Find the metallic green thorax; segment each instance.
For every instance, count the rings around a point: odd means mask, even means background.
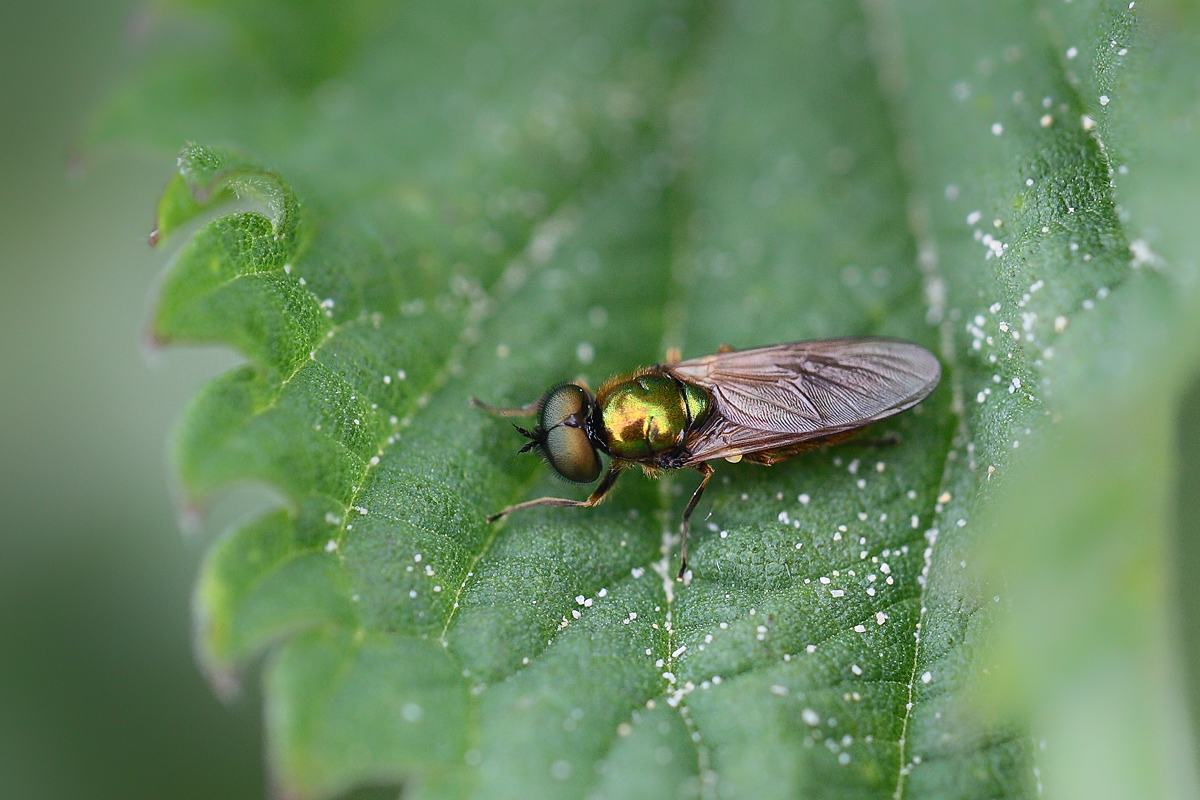
[[[680,381],[665,373],[653,372],[601,388],[597,401],[601,428],[599,432],[609,452],[616,458],[641,461],[671,450],[681,444],[687,431],[705,418],[711,407],[711,399],[703,389]]]

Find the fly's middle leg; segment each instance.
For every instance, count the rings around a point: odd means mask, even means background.
[[[694,492],[684,511],[681,528],[681,565],[676,579],[681,581],[687,569],[687,542],[689,530],[689,519],[701,497],[706,486],[715,471],[706,461],[696,467],[703,477],[701,482]]]

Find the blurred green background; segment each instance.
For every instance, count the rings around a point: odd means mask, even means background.
[[[165,458],[167,436],[183,405],[203,382],[235,361],[229,353],[179,349],[163,357],[148,357],[142,339],[147,302],[165,257],[145,244],[155,203],[172,165],[122,154],[70,169],[68,155],[88,116],[129,65],[137,25],[134,2],[92,1],[60,3],[4,3],[0,13],[0,291],[9,326],[0,346],[0,508],[0,541],[0,798],[236,798],[264,796],[258,681],[233,705],[223,707],[206,686],[191,657],[189,597],[207,533],[180,533]]]
[[[231,798],[264,796],[258,679],[251,675],[242,698],[225,707],[209,692],[191,655],[189,595],[205,541],[236,511],[228,509],[203,532],[180,533],[164,451],[170,428],[184,404],[202,383],[234,362],[232,354],[178,348],[165,355],[147,354],[142,337],[146,307],[165,256],[145,245],[154,204],[172,165],[125,153],[74,165],[68,154],[89,113],[129,66],[138,27],[136,2],[5,3],[0,17],[0,294],[11,327],[0,348],[0,501],[4,510],[0,534],[0,798]],[[1200,659],[1200,582],[1193,580],[1200,557],[1200,388],[1196,383],[1181,407],[1178,526],[1181,613],[1194,688]]]

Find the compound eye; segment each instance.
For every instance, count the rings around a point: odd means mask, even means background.
[[[542,405],[540,416],[540,426],[546,431],[564,423],[574,415],[581,425],[588,409],[588,394],[580,387],[573,384],[565,384],[551,391]]]
[[[544,446],[545,454],[551,466],[567,480],[579,483],[591,483],[597,479],[601,470],[601,460],[582,428],[559,425],[548,430],[545,435]]]

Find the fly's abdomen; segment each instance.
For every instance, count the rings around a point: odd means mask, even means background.
[[[660,373],[652,373],[617,382],[602,388],[597,400],[605,443],[613,457],[636,461],[646,460],[679,446],[689,427],[704,417],[710,404],[708,396],[702,389],[684,384],[668,375]]]

